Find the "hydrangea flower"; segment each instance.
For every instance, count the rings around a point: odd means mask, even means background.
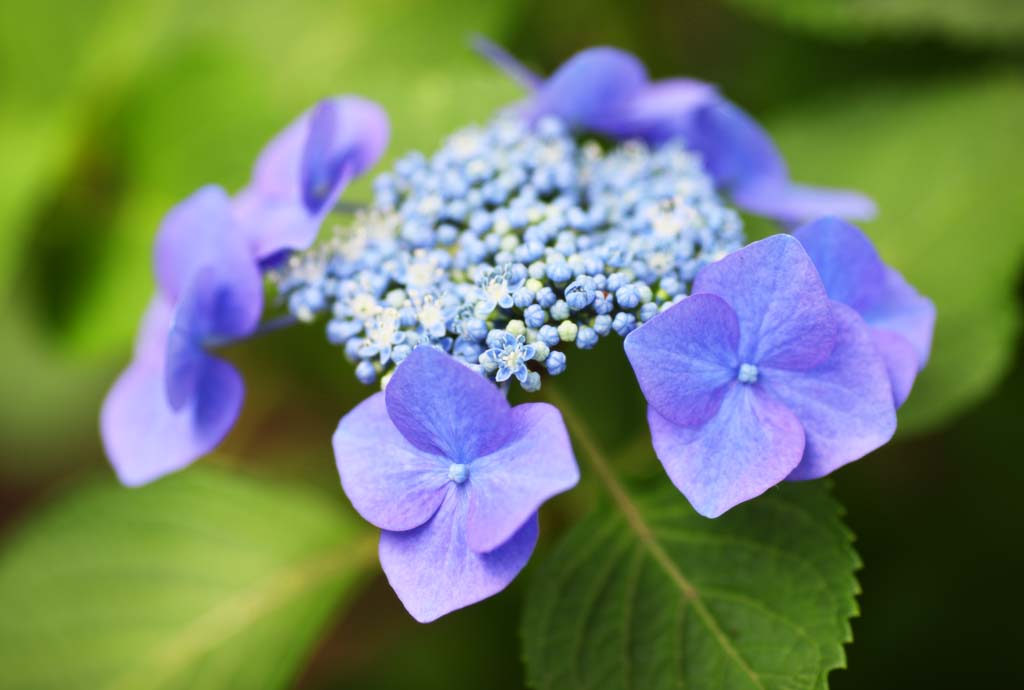
[[[726,190],[738,206],[750,212],[771,218],[790,226],[829,214],[854,219],[870,218],[876,213],[873,201],[857,192],[811,187],[791,182],[785,161],[766,131],[747,113],[719,93],[715,86],[692,79],[674,78],[651,82],[642,63],[628,52],[609,47],[597,47],[584,50],[571,57],[546,80],[534,74],[505,51],[486,40],[478,39],[478,48],[531,92],[518,111],[529,120],[553,114],[579,130],[599,133],[622,140],[640,138],[655,146],[677,137],[702,156],[706,168],[720,189]]]
[[[301,115],[267,145],[258,158],[249,185],[238,193],[234,203],[237,220],[249,238],[253,254],[261,260],[271,258],[283,250],[306,249],[314,240],[324,219],[334,208],[348,183],[374,165],[386,149],[389,133],[388,116],[375,102],[350,96],[325,99]]]
[[[922,296],[894,269],[885,265],[867,236],[856,227],[837,218],[822,218],[800,228],[793,233],[804,247],[819,272],[829,297],[856,310],[868,325],[876,345],[886,363],[897,407],[902,405],[908,396],[916,376],[928,361],[935,321],[935,307],[930,300]]]
[[[863,320],[852,308],[829,299],[815,266],[797,239],[779,234],[750,245],[703,269],[694,282],[692,295],[632,332],[625,340],[625,350],[649,405],[648,418],[654,448],[670,477],[699,513],[712,518],[786,479],[809,479],[823,476],[888,442],[896,427],[893,395],[884,363]]]
[[[123,484],[137,486],[183,467],[214,448],[232,426],[240,410],[244,387],[237,369],[208,352],[217,345],[249,335],[256,329],[262,312],[263,288],[261,276],[242,235],[232,220],[230,200],[221,188],[203,188],[170,212],[162,225],[156,244],[157,295],[151,301],[138,336],[133,362],[120,376],[105,399],[101,413],[101,429],[106,452]]]
[[[510,583],[529,560],[538,535],[537,510],[546,500],[575,486],[580,475],[559,411],[545,403],[532,403],[512,407],[495,385],[447,355],[431,347],[418,347],[399,365],[385,391],[372,395],[343,417],[332,439],[342,486],[358,513],[382,530],[378,554],[387,579],[410,614],[420,622],[427,622],[498,593]]]

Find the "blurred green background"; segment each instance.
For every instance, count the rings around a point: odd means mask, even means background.
[[[1024,372],[1021,337],[1024,236],[1024,3],[998,0],[793,0],[492,2],[191,1],[37,0],[0,6],[0,456],[0,688],[290,687],[311,688],[522,688],[517,622],[524,577],[502,596],[424,627],[404,613],[373,563],[373,534],[352,515],[338,487],[328,440],[339,416],[367,393],[316,329],[276,334],[234,355],[245,373],[249,393],[242,419],[220,453],[181,475],[136,492],[119,488],[102,455],[97,432],[98,403],[129,355],[135,325],[152,288],[149,248],[161,216],[171,205],[205,182],[238,189],[266,138],[322,95],[351,92],[379,100],[393,117],[389,160],[411,148],[429,150],[453,128],[485,118],[520,92],[468,49],[470,32],[486,33],[544,72],[587,45],[609,43],[637,52],[656,76],[686,74],[713,82],[767,124],[799,180],[859,188],[878,200],[881,216],[865,227],[886,257],[939,306],[934,358],[901,414],[897,441],[835,477],[865,564],[849,669],[832,675],[832,688],[1021,687],[1022,528]],[[659,471],[644,444],[642,418],[615,402],[636,395],[616,345],[570,360],[566,389],[592,386],[595,373],[606,372],[589,411],[643,459],[621,461],[637,472]],[[584,488],[547,514],[545,540],[587,494]],[[749,221],[752,237],[771,231],[761,221]],[[367,198],[365,180],[348,197]]]

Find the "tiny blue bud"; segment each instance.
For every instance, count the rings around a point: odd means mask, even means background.
[[[355,369],[355,375],[360,382],[366,385],[373,384],[377,378],[377,371],[371,360],[364,360],[359,362]]]
[[[549,279],[556,283],[560,283],[569,281],[573,275],[571,267],[564,261],[548,263],[546,267],[546,274]]]
[[[500,348],[505,338],[508,334],[503,329],[491,329],[487,334],[486,339],[486,343],[489,348]]]
[[[620,306],[626,309],[634,309],[640,304],[641,298],[640,294],[636,287],[630,283],[617,289],[615,293],[615,297]]]
[[[618,335],[624,337],[636,327],[636,318],[631,314],[624,312],[618,312],[613,319],[612,327]]]
[[[587,326],[579,327],[575,342],[580,349],[592,349],[598,342],[598,335],[594,328]]]
[[[607,277],[606,289],[611,292],[616,292],[621,287],[629,282],[629,277],[625,274],[621,272],[616,272]]]
[[[523,319],[526,325],[530,328],[537,329],[544,325],[547,319],[547,314],[543,308],[537,304],[532,304],[524,310]]]
[[[436,237],[439,244],[447,246],[454,244],[458,237],[458,230],[455,226],[448,223],[443,223],[436,228]]]
[[[599,336],[604,337],[610,333],[612,326],[612,317],[606,314],[602,314],[595,317],[593,327],[595,331]]]
[[[566,367],[566,359],[565,354],[559,351],[552,351],[545,361],[545,367],[549,373],[554,376],[558,375],[564,372]]]
[[[558,345],[561,340],[556,326],[549,324],[545,324],[538,329],[538,338],[547,345],[552,348]]]
[[[568,319],[570,315],[570,309],[568,304],[562,300],[557,300],[550,308],[551,318],[557,321],[562,321]]]
[[[527,375],[526,379],[521,382],[522,389],[527,392],[537,392],[541,387],[541,378],[538,372],[531,371]]]
[[[517,289],[513,294],[513,301],[516,308],[525,309],[531,305],[532,305],[535,296],[532,290],[524,286]]]
[[[640,308],[640,319],[643,323],[649,320],[659,313],[659,306],[654,302],[647,302]]]
[[[549,287],[544,287],[536,293],[536,300],[538,305],[545,309],[550,309],[558,299],[556,293]]]
[[[476,318],[472,318],[462,322],[462,329],[466,336],[478,341],[483,341],[488,335],[488,328],[487,324],[484,320]]]

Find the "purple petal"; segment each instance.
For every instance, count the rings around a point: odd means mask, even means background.
[[[753,386],[736,383],[730,387],[717,415],[701,427],[687,427],[676,425],[663,417],[652,407],[647,408],[654,449],[672,481],[688,499],[698,513],[707,517],[717,517],[734,506],[761,494],[787,477],[798,464],[804,449],[804,433],[796,417],[784,406]]]
[[[739,319],[740,335],[739,353],[741,362],[790,369],[809,369],[826,360],[834,345],[836,328],[826,293],[816,269],[799,242],[789,235],[775,235],[747,246],[704,268],[695,278],[693,293],[711,293],[719,296],[735,311]]]
[[[211,263],[213,257],[220,253],[224,242],[229,240],[237,231],[232,217],[231,200],[222,188],[211,185],[200,189],[170,210],[163,220],[155,242],[155,270],[158,286],[165,299],[172,302],[178,299],[197,270]]]
[[[324,218],[331,210],[349,181],[374,165],[386,147],[389,131],[387,116],[377,104],[357,97],[338,97],[322,101],[294,121],[268,144],[257,161],[250,184],[236,196],[234,210],[256,256],[262,259],[286,249],[304,249],[312,243]]]
[[[466,464],[503,446],[510,435],[508,420],[510,405],[496,385],[441,351],[430,347],[418,347],[397,368],[386,389],[387,410],[395,426],[412,445],[425,452],[443,456],[454,462]]]
[[[825,217],[798,228],[793,234],[801,243],[817,269],[830,299],[844,303],[860,313],[878,301],[883,287],[885,266],[870,240],[858,228],[835,217]]]
[[[934,304],[927,298],[922,296],[896,271],[890,267],[886,267],[882,293],[878,301],[864,311],[863,315],[868,324],[874,328],[887,330],[902,336],[913,346],[918,358],[918,369],[923,368],[929,359],[936,316]]]
[[[242,378],[231,365],[206,355],[199,363],[194,395],[178,410],[172,409],[165,393],[164,346],[170,326],[170,309],[157,303],[147,313],[133,363],[122,373],[106,397],[101,410],[101,434],[107,454],[121,482],[129,486],[141,485],[186,466],[218,445],[237,419],[244,394]]]
[[[527,109],[527,116],[533,118],[545,115],[552,115],[560,118],[572,127],[601,131],[617,109],[639,92],[648,83],[646,69],[640,61],[630,53],[610,47],[596,47],[579,52],[566,61],[537,91]]]
[[[896,420],[893,393],[885,366],[863,321],[852,309],[838,302],[832,302],[838,328],[836,345],[829,359],[812,370],[794,371],[762,367],[759,381],[769,392],[783,402],[799,420],[806,434],[806,448],[803,459],[790,478],[795,479],[810,479],[826,475],[843,465],[860,458],[887,442],[896,430]]]
[[[168,334],[166,374],[168,402],[174,409],[180,409],[198,386],[207,355],[203,347],[250,334],[254,331],[261,317],[263,303],[263,284],[258,267],[254,264],[239,236],[232,236],[233,241],[224,241],[219,255],[211,254],[209,259],[212,263],[195,271],[183,293],[173,315],[173,324]]]
[[[918,354],[910,342],[900,335],[884,329],[869,327],[872,338],[879,353],[884,361],[892,389],[895,406],[900,407],[906,400],[909,395],[919,369],[919,361]]]
[[[389,418],[384,393],[376,393],[361,403],[342,418],[333,436],[333,447],[343,489],[357,511],[370,523],[385,530],[408,530],[422,525],[433,516],[444,499],[448,478],[449,460],[427,453],[409,444]]]
[[[928,360],[936,311],[930,300],[921,296],[895,271],[884,264],[866,235],[854,226],[834,218],[825,218],[806,225],[794,233],[804,246],[819,272],[830,298],[850,306],[860,314],[871,328],[877,345],[887,364],[897,405],[905,400],[916,375]],[[913,359],[907,356],[908,346],[914,354]]]
[[[498,44],[481,35],[474,35],[472,42],[474,49],[513,79],[525,88],[532,91],[540,87],[543,83],[543,78],[528,68],[514,56]]]
[[[450,612],[485,599],[503,590],[518,574],[528,561],[536,542],[538,531],[538,522],[535,514],[501,547],[484,554],[473,552],[467,544],[465,526],[469,508],[466,487],[451,484],[443,503],[431,520],[417,529],[401,532],[385,531],[381,534],[379,553],[381,564],[390,584],[405,607],[416,620],[423,623],[432,621]]]
[[[877,209],[871,199],[853,191],[809,187],[791,183],[784,159],[766,130],[742,109],[724,98],[710,100],[690,122],[682,135],[689,146],[700,153],[709,172],[718,186],[730,191],[736,203],[745,210],[772,218],[791,226],[826,214],[856,219],[872,218]]]
[[[787,226],[794,226],[822,216],[835,216],[856,220],[869,220],[877,215],[877,207],[871,198],[855,191],[807,186],[794,183],[785,178],[766,178],[750,182],[732,192],[732,196],[735,203],[743,210],[771,218]]]
[[[470,549],[478,553],[490,552],[507,542],[539,509],[546,500],[575,486],[579,479],[579,471],[562,417],[557,408],[545,403],[530,403],[512,408],[505,422],[512,430],[508,443],[493,453],[472,461],[469,472],[469,507],[466,526],[466,540]]]
[[[722,298],[709,294],[697,294],[683,300],[630,333],[625,339],[624,348],[645,398],[659,414],[675,424],[698,427],[714,416],[719,409],[729,383],[735,380],[738,365],[739,325],[736,314]]]
[[[346,97],[325,100],[315,105],[311,117],[308,136],[305,142],[302,155],[301,182],[303,200],[309,210],[322,216],[330,211],[349,182],[373,166],[385,151],[389,134],[389,125],[386,113],[375,103],[360,98]]]
[[[692,127],[684,137],[688,145],[701,154],[706,167],[718,186],[730,190],[736,190],[758,180],[788,180],[788,174],[784,160],[765,129],[746,112],[726,99],[721,97],[702,108],[694,119]]]
[[[648,84],[634,96],[624,103],[619,104],[602,122],[601,133],[618,138],[640,138],[657,145],[673,137],[687,138],[693,129],[695,119],[701,110],[720,98],[714,86],[694,79],[674,78]]]

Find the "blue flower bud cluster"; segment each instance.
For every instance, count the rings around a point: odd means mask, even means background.
[[[565,370],[569,345],[588,350],[611,333],[623,336],[683,297],[699,268],[742,246],[744,239],[739,215],[722,204],[698,157],[676,140],[652,149],[640,142],[627,142],[606,150],[594,141],[577,142],[560,121],[547,117],[533,125],[506,115],[485,126],[458,131],[432,157],[410,153],[374,180],[374,205],[313,250],[294,256],[274,277],[290,312],[305,322],[327,316],[327,335],[356,365],[356,377],[364,383],[385,382],[396,365],[420,344],[436,346],[498,383],[516,379],[527,392],[539,389],[542,374],[557,375]]]

